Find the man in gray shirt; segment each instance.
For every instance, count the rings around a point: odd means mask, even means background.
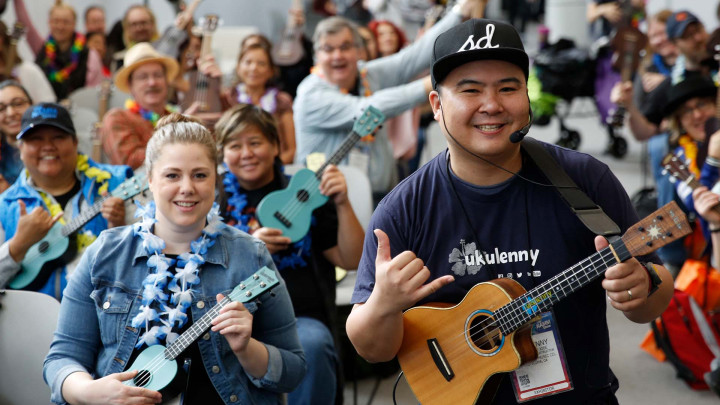
[[[369,105],[379,108],[387,117],[394,117],[422,102],[426,102],[428,93],[432,90],[429,76],[416,80],[430,65],[432,45],[438,35],[484,7],[488,0],[467,0],[458,2],[446,16],[414,43],[395,54],[367,62],[359,60],[359,51],[363,41],[357,32],[355,24],[341,17],[331,17],[318,24],[313,38],[317,68],[299,85],[293,107],[297,147],[295,162],[313,167],[317,161],[329,158],[343,141],[352,128],[354,120]],[[364,139],[355,146],[343,163],[355,166],[367,173],[372,185],[373,192],[377,197],[386,193],[397,183],[397,174],[391,147],[385,130],[381,129],[372,140]]]

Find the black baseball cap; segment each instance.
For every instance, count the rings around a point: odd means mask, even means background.
[[[710,78],[703,75],[693,75],[671,87],[668,93],[668,99],[664,109],[664,116],[668,117],[674,113],[682,104],[691,99],[697,97],[715,97],[717,93],[717,88],[714,83]]]
[[[681,37],[689,24],[694,23],[700,23],[700,20],[693,14],[686,10],[682,10],[674,13],[669,17],[666,23],[666,32],[669,39],[673,40]]]
[[[76,136],[74,125],[69,113],[65,108],[58,104],[54,103],[39,103],[28,108],[23,115],[21,119],[21,129],[16,138],[19,140],[32,130],[41,126],[50,126],[55,127],[73,136]]]
[[[479,60],[500,60],[514,64],[521,68],[527,80],[529,73],[529,59],[517,30],[512,25],[499,21],[487,19],[471,19],[453,27],[438,36],[433,46],[431,77],[433,88],[437,88],[437,84],[443,81],[452,70],[466,63]]]

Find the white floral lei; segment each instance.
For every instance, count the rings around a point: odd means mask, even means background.
[[[143,282],[142,301],[139,313],[132,319],[132,326],[136,328],[144,328],[145,331],[138,340],[135,348],[140,348],[144,343],[148,346],[161,344],[163,339],[170,345],[179,335],[173,329],[180,330],[188,320],[187,311],[192,302],[193,294],[196,290],[191,288],[200,282],[199,273],[200,268],[205,262],[204,256],[214,243],[217,236],[225,225],[219,215],[219,207],[216,202],[207,215],[207,226],[203,229],[200,237],[191,243],[191,251],[179,255],[177,259],[176,274],[172,274],[168,269],[174,264],[176,260],[166,257],[162,252],[166,245],[162,239],[152,233],[153,226],[157,221],[155,217],[155,205],[152,201],[144,206],[136,201],[137,209],[134,217],[142,217],[141,221],[133,224],[133,234],[141,238],[143,247],[148,255],[148,267],[152,270]]]

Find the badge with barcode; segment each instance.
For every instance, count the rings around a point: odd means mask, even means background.
[[[571,390],[573,387],[559,333],[552,312],[545,312],[540,315],[540,319],[532,324],[531,336],[538,352],[537,359],[520,367],[511,373],[516,399],[520,403],[540,398]]]

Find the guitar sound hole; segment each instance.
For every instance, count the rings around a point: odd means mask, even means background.
[[[49,243],[46,241],[42,241],[38,247],[40,253],[45,253],[49,248]]]
[[[133,378],[133,383],[138,387],[143,387],[149,384],[151,375],[149,371],[145,370],[140,370],[137,375]]]
[[[499,346],[502,340],[502,335],[498,325],[495,323],[493,318],[483,315],[478,315],[470,323],[468,334],[472,342],[480,349],[486,351],[493,351]]]
[[[303,189],[298,191],[296,196],[299,201],[302,202],[306,202],[309,198],[309,193],[305,190]]]

